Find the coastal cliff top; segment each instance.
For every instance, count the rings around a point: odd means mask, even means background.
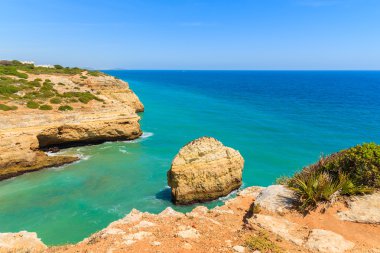
[[[4,119],[0,124],[0,129],[6,129],[18,127],[45,125],[56,120],[61,121],[67,121],[70,117],[72,122],[79,121],[87,118],[90,120],[102,114],[106,117],[137,117],[136,112],[144,111],[144,107],[137,97],[129,87],[128,83],[106,74],[99,71],[93,71],[77,68],[73,68],[63,67],[59,65],[49,66],[38,66],[31,63],[22,63],[18,61],[0,61],[0,113]],[[51,115],[55,116],[53,121]]]
[[[138,138],[142,133],[140,126],[138,122],[140,118],[136,113],[144,111],[144,107],[137,96],[129,87],[128,83],[98,71],[93,71],[77,68],[66,68],[59,65],[49,66],[39,66],[29,62],[25,63],[17,61],[0,61],[0,137],[2,141],[0,148],[0,180],[49,167],[58,166],[78,160],[78,157],[70,156],[49,156],[40,149],[55,146],[83,145],[89,143],[99,143],[104,141],[127,140]]]

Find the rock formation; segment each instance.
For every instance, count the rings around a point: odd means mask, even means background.
[[[294,192],[286,187],[282,185],[271,185],[266,188],[260,192],[255,201],[255,204],[272,212],[277,212],[281,213],[286,209],[290,209],[294,207],[294,203],[296,202],[296,198]]]
[[[375,224],[380,224],[380,192],[375,192],[374,194],[361,196],[351,197],[351,200],[347,201],[348,206],[350,207],[348,210],[339,212],[338,214],[339,218],[343,220],[362,223]]]
[[[37,237],[35,233],[22,232],[18,233],[0,233],[0,252],[28,252],[33,253],[46,252],[50,253],[99,252],[164,252],[168,253],[189,252],[310,252],[342,253],[347,252],[357,253],[368,252],[380,252],[380,243],[378,237],[380,226],[376,224],[366,224],[340,220],[336,214],[342,207],[341,203],[336,203],[323,213],[317,211],[305,216],[301,213],[286,208],[287,204],[283,202],[277,202],[285,212],[278,213],[276,207],[273,213],[263,205],[261,210],[256,210],[253,215],[249,216],[252,207],[252,203],[257,201],[258,196],[268,195],[268,191],[282,195],[284,191],[274,191],[273,188],[251,187],[239,192],[237,197],[227,200],[225,205],[209,209],[200,205],[187,213],[179,213],[169,207],[159,214],[144,213],[134,209],[122,219],[113,222],[100,231],[75,244],[46,247]],[[367,197],[374,197],[376,193]],[[274,194],[270,194],[273,199]]]
[[[48,247],[38,238],[36,233],[32,232],[21,231],[17,233],[0,233],[0,252],[17,252],[21,253],[36,252],[43,252]]]
[[[242,183],[242,172],[244,164],[244,160],[238,151],[228,147],[225,147],[222,143],[215,139],[210,137],[202,137],[191,142],[184,146],[174,158],[171,168],[168,172],[168,183],[171,188],[173,202],[177,204],[188,204],[198,202],[213,200],[219,197],[227,195],[232,191],[239,188]]]
[[[3,77],[13,81],[15,87],[24,87],[26,82],[29,85],[37,82],[37,88],[32,92],[27,89],[19,92],[20,99],[8,99],[8,105],[16,106],[17,110],[4,111],[0,109],[0,137],[1,141],[0,150],[0,180],[48,167],[60,165],[78,160],[75,156],[49,156],[41,150],[53,147],[62,147],[118,140],[131,140],[139,137],[142,133],[139,123],[140,117],[135,113],[144,111],[144,106],[130,88],[126,82],[101,73],[93,74],[84,70],[77,70],[82,72],[75,74],[49,73],[28,73],[28,79],[21,79],[11,76]],[[21,99],[29,93],[41,97],[33,98],[34,102],[49,104],[51,110],[31,109],[26,106],[27,99]],[[48,103],[50,98],[42,98],[45,94],[54,96],[59,101],[63,104]],[[62,110],[58,108],[62,105],[70,105],[71,110]],[[42,88],[49,89],[50,93],[43,93]]]

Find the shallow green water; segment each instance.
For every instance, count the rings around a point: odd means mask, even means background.
[[[63,152],[80,153],[84,159],[78,163],[58,168],[48,169],[0,182],[0,232],[27,230],[37,232],[46,244],[59,244],[79,241],[129,212],[132,208],[157,213],[171,205],[166,181],[166,173],[174,156],[183,145],[195,138],[206,135],[218,138],[225,144],[241,151],[246,161],[243,177],[244,186],[272,184],[277,177],[290,174],[317,159],[323,153],[330,153],[366,141],[379,141],[379,114],[380,72],[342,72],[222,72],[110,71],[110,73],[128,81],[144,103],[146,110],[142,115],[143,138],[129,142],[118,142],[70,149]],[[211,206],[223,203],[217,200],[206,205]],[[183,212],[192,207],[175,207]]]

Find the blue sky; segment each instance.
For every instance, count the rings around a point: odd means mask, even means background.
[[[42,64],[57,64],[104,69],[120,68],[125,69],[302,69],[380,69],[380,0],[374,0],[130,0],[90,0],[0,0],[0,58],[7,59],[33,60]]]

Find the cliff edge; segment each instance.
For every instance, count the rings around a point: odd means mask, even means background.
[[[139,123],[140,118],[136,113],[144,111],[144,107],[137,96],[129,87],[128,83],[98,71],[90,71],[77,68],[64,68],[58,65],[50,68],[44,67],[37,67],[32,64],[23,64],[17,61],[0,61],[0,137],[1,141],[0,150],[0,180],[48,167],[60,165],[78,160],[78,157],[64,156],[49,156],[41,150],[53,149],[70,146],[104,142],[104,141],[127,140],[138,138],[142,133]]]

